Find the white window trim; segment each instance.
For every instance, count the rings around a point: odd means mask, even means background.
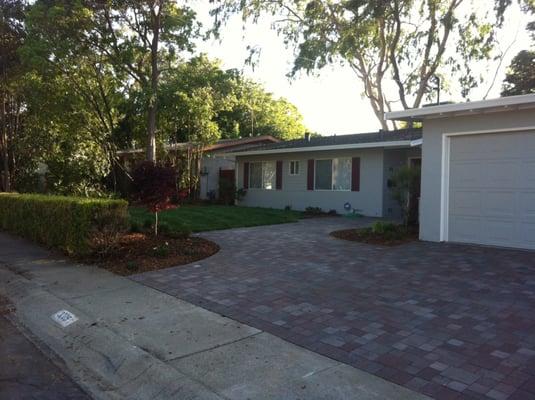
[[[270,160],[267,160],[263,161],[252,161],[248,163],[248,170],[249,168],[248,177],[248,189],[251,190],[263,190],[268,191],[277,190],[276,187],[276,161]],[[267,163],[275,163],[275,181],[272,189],[268,189],[264,187],[264,164]],[[260,188],[256,187],[251,187],[251,179],[252,175],[251,172],[251,165],[253,164],[261,164],[261,186]]]
[[[530,131],[535,129],[535,126],[525,126],[527,127],[509,128],[504,128],[489,130],[468,131],[462,132],[451,132],[443,133],[442,137],[441,188],[440,223],[440,241],[445,242],[449,241],[449,191],[450,169],[451,138],[457,136],[501,133]]]
[[[350,182],[349,189],[334,189],[332,188],[333,184],[333,180],[332,182],[334,171],[334,164],[332,161],[331,165],[331,189],[317,189],[316,186],[316,173],[317,169],[316,162],[318,161],[322,161],[329,160],[333,161],[335,159],[348,159],[352,160],[352,158],[350,157],[334,157],[330,158],[324,158],[314,159],[314,191],[325,192],[351,192],[352,180],[350,177]]]
[[[292,176],[296,176],[300,175],[301,170],[300,161],[298,160],[290,160],[288,163],[288,167],[289,175]],[[292,163],[294,163],[294,173],[292,173],[291,168]],[[297,165],[298,169],[297,167],[298,172],[296,174],[295,171],[295,165]]]

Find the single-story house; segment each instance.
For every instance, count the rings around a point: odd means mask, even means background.
[[[406,129],[394,131],[382,131],[370,133],[321,137],[311,137],[265,145],[247,150],[235,151],[230,154],[236,157],[237,187],[246,189],[247,193],[241,201],[239,205],[280,208],[290,207],[295,210],[303,210],[309,207],[318,207],[325,211],[335,210],[339,213],[357,212],[368,216],[396,218],[400,216],[399,206],[392,198],[389,187],[389,180],[396,169],[403,165],[412,165],[419,166],[421,154],[419,146],[422,134],[420,129]]]
[[[531,249],[535,249],[535,93],[489,100],[436,106],[386,113],[386,118],[392,120],[419,121],[423,122],[422,143],[422,161],[420,219],[420,239],[430,241],[448,241]]]
[[[535,249],[535,93],[467,103],[438,105],[388,113],[384,116],[389,120],[421,122],[424,128],[340,136],[316,137],[265,145],[258,148],[235,152],[237,172],[237,187],[247,189],[247,195],[240,201],[241,205],[281,208],[289,207],[300,210],[313,206],[346,214],[347,209],[356,210],[365,215],[379,217],[398,217],[400,212],[389,191],[389,178],[400,165],[421,166],[420,225],[420,239],[428,241],[446,241],[531,249]]]

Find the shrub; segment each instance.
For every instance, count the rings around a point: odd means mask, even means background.
[[[383,234],[391,232],[396,232],[394,231],[398,230],[398,226],[389,222],[377,221],[372,224],[372,232],[376,234]]]
[[[150,211],[154,213],[155,217],[154,228],[154,234],[158,235],[158,212],[168,209],[176,207],[172,200],[174,196],[177,196],[177,174],[174,168],[155,164],[149,161],[146,161],[139,164],[133,171],[133,179],[134,187],[138,201],[147,206]]]
[[[315,207],[309,206],[305,208],[305,213],[309,215],[321,215],[323,214],[323,210],[319,207]]]
[[[420,182],[420,170],[416,168],[407,166],[403,166],[396,171],[392,176],[390,182],[391,182],[390,191],[391,189],[393,199],[398,203],[402,211],[404,225],[408,226],[411,222],[411,220],[417,219],[417,210],[411,210],[410,198],[413,193],[415,193]],[[413,215],[411,218],[411,213],[416,213],[416,219]]]
[[[120,233],[128,229],[128,223],[127,202],[122,200],[98,199],[28,194],[5,193],[0,195],[0,229],[7,231],[48,246],[58,248],[68,253],[80,255],[102,251],[112,246]]]

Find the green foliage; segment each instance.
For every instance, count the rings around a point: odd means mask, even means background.
[[[240,188],[236,190],[235,194],[235,198],[238,202],[242,200],[246,196],[247,192],[247,190],[243,188]]]
[[[93,251],[95,245],[99,247],[119,233],[127,229],[128,225],[127,202],[120,200],[94,199],[72,197],[52,196],[29,194],[0,194],[0,228],[45,245],[57,248],[72,254],[87,254]]]
[[[420,169],[407,166],[403,166],[394,172],[391,178],[392,184],[391,191],[392,197],[399,205],[402,211],[403,219],[405,225],[408,225],[410,221],[410,214],[411,212],[409,203],[412,192],[413,194],[420,183],[420,176],[421,174]]]
[[[496,31],[501,27],[504,12],[511,5],[511,0],[488,1],[496,6],[493,14],[488,7],[481,6],[481,0],[428,0],[424,1],[404,0],[385,1],[381,0],[364,1],[360,0],[279,0],[275,1],[255,0],[211,0],[216,5],[212,11],[215,21],[214,31],[218,32],[226,19],[239,12],[244,20],[256,21],[264,15],[276,19],[273,25],[286,43],[295,47],[296,56],[291,75],[301,72],[314,73],[328,65],[339,64],[350,67],[362,83],[364,95],[368,98],[375,114],[384,129],[388,128],[383,114],[390,109],[392,103],[399,101],[404,108],[420,107],[424,100],[433,98],[433,76],[438,75],[447,86],[448,82],[460,82],[463,95],[467,96],[470,90],[483,80],[486,72],[485,68],[493,57],[496,44]],[[484,72],[480,73],[475,65],[481,65]],[[398,87],[392,91],[391,81]],[[522,0],[527,4],[533,0]]]
[[[210,144],[221,138],[238,138],[268,134],[283,139],[291,139],[302,137],[305,131],[302,116],[294,105],[282,98],[278,99],[261,86],[244,77],[236,70],[223,70],[219,62],[208,59],[204,54],[176,65],[162,72],[158,100],[160,109],[159,118],[159,139],[162,144],[190,141],[205,145]],[[143,144],[145,140],[143,126],[145,116],[141,93],[136,92],[131,98],[129,104],[125,104],[125,117],[114,134],[114,139],[118,146],[123,148],[136,144]]]
[[[402,240],[408,236],[411,232],[406,226],[402,225],[395,224],[390,222],[376,221],[372,225],[371,227],[364,228],[360,231],[363,238],[379,238],[384,241],[393,241]]]
[[[203,55],[186,60],[186,55],[194,50],[194,42],[199,36],[199,25],[194,12],[188,7],[164,1],[157,18],[154,13],[157,3],[126,0],[102,2],[55,0],[38,0],[27,3],[21,0],[8,0],[0,4],[2,39],[0,43],[0,93],[6,100],[7,107],[0,131],[0,169],[8,180],[0,182],[0,190],[16,189],[20,192],[38,191],[63,195],[100,196],[113,185],[113,167],[117,165],[117,149],[147,146],[150,131],[157,132],[158,147],[179,141],[192,141],[207,145],[221,138],[241,137],[268,133],[283,138],[299,137],[304,130],[302,118],[293,105],[282,99],[276,99],[261,87],[246,79],[236,70],[224,71],[219,64]],[[155,31],[160,33],[158,50],[154,51],[151,40]],[[156,115],[155,127],[148,126],[149,115]]]
[[[505,78],[501,95],[504,96],[519,95],[535,93],[535,51],[523,50],[516,55],[512,60]]]
[[[510,64],[504,80],[501,95],[504,96],[519,95],[535,93],[535,48],[530,50],[522,50],[514,57]],[[531,32],[532,41],[535,43],[535,21],[531,21],[527,26],[527,30]],[[525,7],[533,14],[535,14],[535,0],[527,0]]]
[[[159,258],[164,258],[168,256],[170,251],[169,248],[169,246],[167,242],[164,242],[166,243],[157,246],[152,249],[152,255]]]
[[[378,234],[383,235],[388,233],[395,232],[398,228],[398,226],[389,222],[377,221],[372,224],[371,229],[374,234]]]

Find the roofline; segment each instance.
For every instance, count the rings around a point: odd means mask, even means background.
[[[299,147],[291,148],[270,149],[262,150],[254,150],[238,152],[229,152],[223,153],[220,155],[241,156],[286,153],[319,151],[335,150],[358,149],[380,148],[387,147],[411,147],[411,140],[404,140],[402,141],[376,142],[362,143],[316,146]]]
[[[230,139],[231,143],[217,143],[208,146],[204,148],[204,151],[211,151],[231,147],[235,147],[247,144],[249,144],[267,140],[273,143],[277,143],[281,140],[269,135],[260,135],[262,136],[249,137],[237,139],[234,140]]]
[[[459,115],[472,115],[486,111],[493,112],[506,111],[510,109],[516,109],[518,110],[531,108],[535,108],[535,94],[528,94],[492,99],[461,103],[431,106],[405,110],[389,112],[385,113],[385,119],[390,120],[412,120],[420,121],[432,118],[440,118],[452,114]]]
[[[273,143],[277,143],[281,141],[281,140],[270,135],[263,135],[259,136],[249,137],[244,138],[232,139],[232,143],[217,143],[210,145],[206,146],[202,151],[212,151],[226,148],[231,147],[235,147],[240,146],[245,144],[249,144],[267,140]],[[185,148],[194,145],[194,143],[188,142],[181,142],[168,145],[165,145],[165,148],[170,151],[173,151]],[[126,154],[130,154],[141,153],[146,150],[139,148],[141,149],[126,149],[118,150],[117,154],[121,155]]]

